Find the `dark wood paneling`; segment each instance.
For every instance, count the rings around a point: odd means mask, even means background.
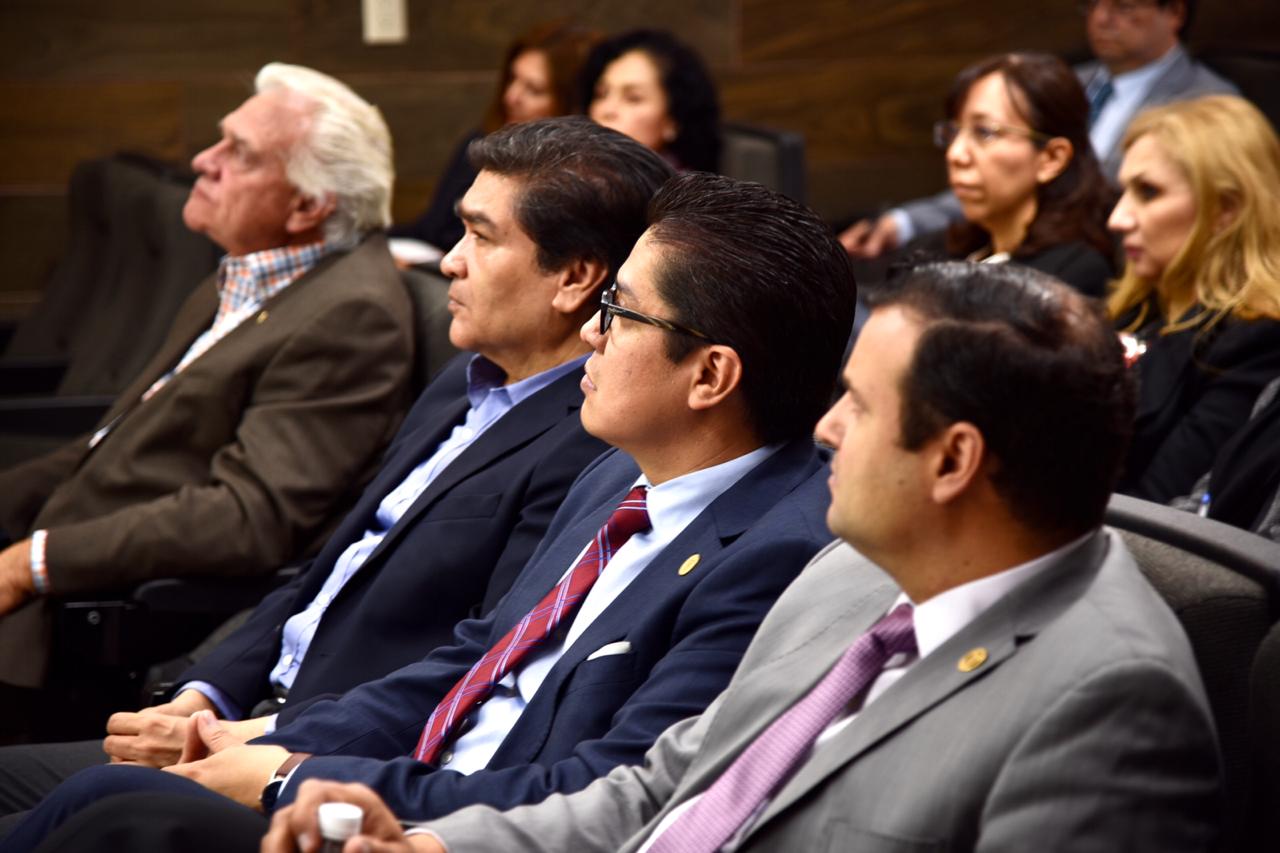
[[[0,52],[6,77],[87,79],[119,76],[169,79],[217,74],[242,69],[253,69],[273,59],[289,60],[293,54],[290,46],[301,0],[140,0],[88,2],[84,0],[5,0],[0,15]]]
[[[0,189],[7,185],[64,184],[76,162],[122,149],[141,149],[171,159],[182,154],[180,133],[182,88],[179,84],[149,83],[0,83]]]
[[[942,184],[941,158],[929,143],[928,130],[955,71],[981,56],[1012,49],[1039,49],[1079,55],[1086,50],[1076,0],[574,0],[535,4],[516,0],[409,0],[409,42],[399,46],[363,45],[357,0],[0,0],[0,254],[22,259],[6,287],[27,288],[40,281],[62,238],[61,190],[75,162],[129,147],[184,161],[215,138],[217,120],[251,93],[253,74],[267,60],[299,62],[336,74],[381,107],[395,138],[397,174],[396,217],[403,221],[422,210],[457,139],[477,123],[494,84],[497,60],[512,35],[552,16],[568,16],[610,33],[639,25],[671,28],[705,56],[722,86],[726,117],[799,130],[808,140],[811,203],[827,218],[839,219],[933,190]],[[1280,50],[1280,3],[1275,0],[1202,2],[1190,42],[1193,49]]]
[[[800,4],[790,0],[742,0],[743,61],[748,63],[784,60],[807,62],[890,56],[911,62],[917,55],[948,51],[988,53],[1015,48],[1066,51],[1081,42],[1081,20],[1073,1],[1031,2],[1024,0],[895,0],[811,0]]]

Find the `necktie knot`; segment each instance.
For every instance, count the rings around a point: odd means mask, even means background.
[[[881,653],[882,658],[885,662],[897,654],[914,654],[917,650],[913,621],[913,606],[909,603],[903,603],[890,612],[874,625],[869,634],[874,640]]]
[[[607,522],[606,527],[611,539],[620,543],[615,547],[619,547],[633,535],[651,529],[651,523],[647,510],[647,486],[635,486],[624,498]]]

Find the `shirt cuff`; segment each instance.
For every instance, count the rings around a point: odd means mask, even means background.
[[[215,686],[209,683],[197,680],[185,683],[174,692],[175,696],[186,690],[194,690],[203,695],[212,702],[217,709],[222,719],[236,721],[242,719],[243,715],[237,703],[231,700],[225,693]]]
[[[263,734],[271,734],[277,729],[278,714],[273,714],[265,718],[265,726]]]
[[[897,229],[898,247],[905,246],[915,235],[915,228],[908,213],[904,210],[900,208],[895,208],[888,211],[885,215],[889,216],[893,221]]]
[[[30,564],[34,591],[38,594],[46,596],[49,592],[49,586],[47,570],[46,553],[47,530],[41,529],[34,532],[31,537],[30,552]]]

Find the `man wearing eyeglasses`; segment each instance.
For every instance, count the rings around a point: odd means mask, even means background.
[[[1213,94],[1240,94],[1234,85],[1191,58],[1179,42],[1194,13],[1194,0],[1083,0],[1078,5],[1085,19],[1087,39],[1096,59],[1074,68],[1090,102],[1090,140],[1105,174],[1114,180],[1122,158],[1119,142],[1132,117],[1149,106]],[[853,257],[874,258],[917,237],[942,230],[962,217],[960,207],[950,190],[933,196],[910,201],[881,215],[878,219],[859,221],[841,233],[841,242]]]
[[[846,254],[813,213],[764,187],[693,172],[669,181],[650,204],[649,225],[581,335],[592,351],[584,369],[582,421],[587,431],[618,448],[589,467],[568,494],[544,541],[507,596],[487,618],[458,624],[454,645],[333,701],[317,702],[265,737],[223,750],[219,723],[201,717],[185,758],[212,749],[209,758],[177,766],[173,775],[129,768],[94,768],[64,783],[9,840],[12,850],[28,849],[68,814],[114,793],[143,791],[180,793],[172,819],[181,825],[182,803],[224,811],[195,834],[216,849],[256,849],[267,821],[230,801],[266,812],[291,801],[306,777],[364,782],[405,819],[427,819],[476,802],[505,808],[582,788],[619,765],[636,764],[665,727],[703,710],[725,685],[770,604],[830,537],[825,522],[827,470],[812,441],[813,428],[828,402],[853,317],[854,285]]]
[[[607,447],[581,428],[582,368],[588,354],[578,329],[596,310],[599,296],[644,229],[647,203],[673,170],[647,148],[581,118],[518,125],[473,144],[468,153],[481,175],[458,205],[467,233],[442,261],[449,278],[450,340],[466,352],[441,370],[412,408],[370,485],[312,562],[292,582],[266,598],[247,621],[177,679],[168,701],[139,713],[119,712],[109,719],[106,740],[0,748],[0,830],[74,772],[112,760],[164,767],[178,762],[195,711],[214,710],[241,742],[269,730],[320,696],[338,694],[420,659],[432,649],[450,643],[457,621],[492,609],[530,557],[576,476]]]

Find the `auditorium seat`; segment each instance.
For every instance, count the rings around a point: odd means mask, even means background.
[[[1280,546],[1254,534],[1168,507],[1116,494],[1107,509],[1106,523],[1120,532],[1149,581],[1175,612],[1190,639],[1213,712],[1223,757],[1226,795],[1225,832],[1216,849],[1225,853],[1252,849],[1255,786],[1259,778],[1250,720],[1250,672],[1256,652],[1280,610]]]
[[[721,125],[722,147],[720,162],[720,172],[727,177],[760,183],[803,204],[806,199],[806,171],[804,138],[799,133],[754,125],[732,122]]]

